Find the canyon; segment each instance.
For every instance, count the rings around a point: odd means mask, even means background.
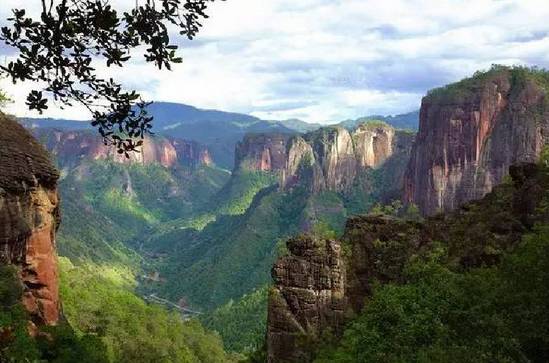
[[[273,279],[269,290],[266,345],[269,362],[306,362],[313,359],[315,346],[326,333],[340,338],[347,324],[362,311],[376,284],[404,284],[403,272],[408,262],[431,252],[437,242],[449,247],[448,264],[465,269],[497,264],[503,252],[514,249],[521,237],[538,222],[547,222],[538,212],[540,201],[533,198],[546,190],[536,163],[543,153],[549,130],[549,104],[545,74],[539,71],[498,67],[465,80],[430,92],[422,99],[419,134],[397,129],[380,121],[353,122],[353,127],[328,126],[304,133],[280,132],[247,133],[234,149],[235,158],[232,174],[218,168],[211,149],[198,142],[157,135],[145,138],[141,152],[127,157],[104,145],[100,137],[89,130],[62,130],[38,127],[31,130],[37,140],[9,117],[1,115],[0,156],[0,226],[0,263],[18,266],[24,291],[22,299],[34,326],[57,325],[61,319],[56,244],[60,215],[60,193],[67,220],[60,250],[75,260],[85,254],[104,262],[110,254],[120,256],[134,249],[151,260],[157,280],[144,285],[143,290],[176,301],[183,297],[207,311],[236,300]],[[368,214],[375,204],[387,204],[399,199],[406,205],[393,216]],[[407,220],[404,211],[415,204],[426,219]],[[320,236],[317,226],[326,227],[333,237]],[[56,170],[46,150],[54,156],[61,173]],[[75,242],[83,231],[92,239]],[[116,231],[117,241],[110,245],[110,231]],[[92,221],[99,223],[105,231],[95,232]],[[482,231],[465,228],[469,225],[482,225]]]
[[[287,245],[288,254],[276,261],[271,272],[274,284],[269,294],[267,338],[267,356],[269,362],[309,362],[314,358],[315,345],[327,334],[341,337],[343,326],[361,311],[367,298],[372,295],[374,284],[404,283],[402,276],[408,260],[426,254],[438,241],[447,246],[449,254],[447,263],[468,268],[497,264],[502,251],[510,251],[516,246],[522,235],[538,222],[546,223],[545,215],[539,215],[540,199],[546,187],[536,164],[546,146],[549,128],[548,75],[543,71],[495,66],[491,70],[442,88],[430,91],[422,100],[419,131],[414,143],[403,180],[403,200],[407,205],[416,204],[424,216],[433,216],[423,222],[411,221],[380,215],[359,216],[348,219],[344,233],[339,240],[316,239],[307,236],[288,240]],[[346,188],[345,175],[356,168],[357,158],[351,159],[349,149],[341,148],[330,160],[341,160],[347,167],[337,170],[341,180],[332,179],[327,183],[322,178],[317,185]],[[383,158],[390,150],[390,134],[385,133],[376,147],[371,141],[359,142],[358,154],[364,165],[375,165],[376,155],[363,151],[377,149]],[[318,155],[330,155],[323,149],[301,142],[301,154]],[[330,171],[336,168],[323,168],[320,163],[315,170]],[[485,227],[481,232],[468,226],[481,225]],[[347,138],[331,137],[335,144]],[[508,176],[512,182],[501,186]]]

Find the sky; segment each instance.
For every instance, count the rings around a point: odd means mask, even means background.
[[[266,119],[282,119],[297,118],[310,122],[331,123],[372,114],[398,114],[418,109],[423,95],[430,89],[456,81],[496,63],[509,65],[518,64],[549,68],[549,3],[544,0],[232,0],[212,4],[200,35],[192,41],[173,38],[182,47],[180,51],[184,61],[172,71],[158,71],[136,54],[130,64],[122,69],[108,69],[103,65],[97,68],[101,74],[113,75],[127,87],[136,89],[148,100],[184,103],[199,107],[251,114]],[[0,85],[14,100],[7,110],[19,116],[39,116],[24,106],[25,94],[36,85],[13,85],[5,78]],[[2,0],[0,11],[0,24],[4,23],[10,9],[24,4],[30,11],[39,9],[40,0]],[[52,105],[44,116],[75,119],[86,119],[91,116],[79,106],[64,111]],[[14,56],[13,51],[0,44],[0,61],[5,63]],[[127,5],[135,0],[113,0],[114,5]]]

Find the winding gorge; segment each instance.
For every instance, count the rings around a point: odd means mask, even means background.
[[[139,152],[125,156],[104,145],[97,134],[67,121],[67,127],[45,127],[46,121],[19,120],[26,128],[7,115],[0,115],[0,264],[17,267],[13,277],[22,290],[17,299],[26,311],[23,325],[36,337],[56,334],[40,332],[46,326],[68,326],[79,339],[98,339],[105,347],[106,361],[152,361],[164,351],[172,362],[184,356],[196,362],[248,361],[287,362],[350,362],[359,354],[366,361],[434,361],[448,351],[463,362],[484,355],[491,361],[518,356],[547,358],[543,336],[526,324],[546,315],[520,316],[520,302],[506,298],[514,288],[538,302],[538,286],[520,285],[520,275],[508,271],[523,271],[522,255],[540,264],[548,262],[535,255],[547,224],[548,176],[544,160],[549,131],[549,74],[543,70],[497,66],[462,81],[430,91],[422,100],[417,133],[392,126],[389,119],[321,127],[304,133],[280,123],[220,112],[215,120],[225,131],[224,139],[204,137],[185,138],[185,131],[200,126],[181,115],[159,120],[157,134],[146,138]],[[507,350],[488,344],[480,346],[460,334],[464,319],[442,310],[435,318],[444,329],[432,328],[422,337],[402,338],[375,319],[384,315],[404,337],[415,325],[431,328],[431,321],[408,322],[392,310],[394,301],[405,302],[409,293],[432,297],[432,301],[417,299],[408,316],[434,314],[430,304],[441,306],[452,300],[466,313],[475,290],[466,282],[483,276],[499,289],[479,287],[488,305],[499,301],[502,319],[483,316],[479,324],[488,324],[494,342],[503,342]],[[126,341],[125,323],[138,332],[136,340],[147,348],[148,356]],[[228,172],[227,155],[219,156],[229,145],[234,148],[234,164]],[[4,335],[16,335],[16,322],[9,328],[0,328],[0,345]],[[441,281],[454,290],[437,289],[434,281]],[[156,325],[148,331],[147,316],[154,316]],[[514,335],[507,329],[515,324],[523,328]],[[179,311],[192,311],[199,314],[182,317]],[[543,283],[546,272],[532,281]],[[98,286],[99,297],[88,286]],[[159,340],[146,341],[153,332]],[[382,345],[394,339],[395,346]]]

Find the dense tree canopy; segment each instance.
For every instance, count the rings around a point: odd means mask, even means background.
[[[8,75],[13,82],[35,81],[45,85],[42,89],[37,89],[30,92],[27,98],[27,106],[40,112],[48,108],[48,95],[64,107],[80,102],[93,114],[93,124],[106,141],[118,147],[120,153],[134,150],[142,141],[133,141],[150,131],[152,118],[146,112],[146,104],[137,92],[124,90],[121,84],[113,79],[104,79],[97,74],[96,67],[97,62],[105,62],[107,66],[123,67],[131,58],[132,53],[144,49],[144,59],[159,69],[171,69],[172,65],[183,60],[175,54],[178,48],[169,36],[176,28],[180,35],[192,39],[200,29],[202,19],[207,18],[207,6],[215,0],[136,0],[134,6],[126,10],[111,5],[109,0],[41,0],[40,18],[33,17],[23,8],[13,10],[13,17],[9,18],[10,25],[1,28],[0,39],[19,51],[18,57],[4,66],[0,66],[0,70]]]

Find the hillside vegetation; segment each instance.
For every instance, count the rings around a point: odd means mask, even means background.
[[[102,361],[95,357],[90,362],[227,362],[237,359],[226,354],[220,336],[206,331],[197,320],[186,321],[179,312],[169,311],[166,307],[146,302],[137,291],[144,270],[149,263],[149,258],[140,251],[141,238],[151,227],[174,218],[185,218],[201,211],[200,202],[213,196],[226,181],[228,174],[215,168],[203,167],[196,169],[170,169],[157,165],[118,164],[108,160],[84,162],[66,175],[60,184],[63,206],[63,221],[57,237],[60,257],[61,283],[61,295],[65,317],[74,331],[76,342],[89,336],[97,342]],[[74,362],[77,358],[67,358],[66,362]],[[76,344],[75,354],[79,355]]]
[[[380,256],[376,270],[383,279],[372,281],[373,291],[365,300],[363,310],[349,323],[340,339],[327,337],[311,347],[317,352],[315,362],[546,362],[549,358],[549,309],[547,288],[549,279],[549,171],[545,152],[539,167],[527,165],[514,171],[514,176],[480,201],[471,203],[455,213],[437,216],[426,221],[426,228],[433,228],[436,239],[413,253],[398,241],[379,241],[374,247]],[[344,249],[352,251],[351,241],[344,241]],[[400,269],[393,261],[401,261]],[[391,276],[382,271],[393,271]]]

